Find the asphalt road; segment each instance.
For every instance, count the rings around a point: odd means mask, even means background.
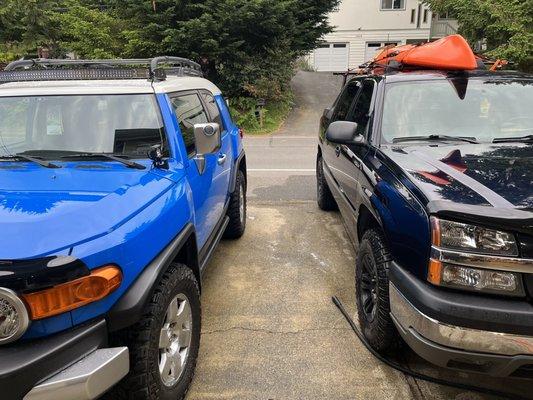
[[[266,136],[246,136],[245,142],[250,179],[248,196],[251,201],[315,200],[315,165],[319,119],[324,109],[332,105],[340,89],[342,80],[328,73],[300,72],[293,80],[292,84],[295,95],[295,105],[289,118],[279,131],[272,135]]]
[[[346,235],[339,214],[321,212],[316,205],[314,166],[316,153],[318,121],[323,108],[331,105],[340,87],[339,80],[328,74],[301,72],[294,78],[293,87],[296,94],[296,105],[287,122],[276,134],[265,137],[245,137],[249,171],[248,214],[246,235],[240,240],[222,242],[208,268],[202,295],[203,315],[202,340],[196,375],[188,396],[189,400],[220,399],[436,399],[477,400],[494,398],[431,384],[409,378],[377,361],[358,340],[331,301],[331,296],[336,295],[345,303],[351,315],[355,316],[354,275],[355,255]],[[466,383],[477,384],[512,390],[523,395],[533,392],[532,388],[517,380],[498,381],[471,374],[457,374],[435,368],[422,360],[407,349],[399,355],[401,362],[416,370]]]

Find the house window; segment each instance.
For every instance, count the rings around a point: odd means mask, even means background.
[[[416,11],[417,10],[413,9],[411,11],[411,22],[412,24],[415,23]]]
[[[381,9],[384,10],[401,10],[405,9],[405,0],[381,0]]]
[[[452,13],[447,12],[443,13],[440,13],[436,15],[436,16],[438,20],[443,20],[454,19],[454,16],[450,14]]]
[[[423,19],[423,23],[427,23],[428,21],[428,9],[426,9],[424,10]]]

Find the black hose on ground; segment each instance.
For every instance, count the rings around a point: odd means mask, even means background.
[[[517,395],[481,387],[449,381],[416,372],[404,367],[397,363],[383,356],[373,349],[363,335],[359,330],[339,299],[333,295],[332,300],[335,305],[340,311],[348,322],[358,338],[372,355],[390,367],[404,374],[414,378],[436,384],[452,387],[463,390],[469,391],[516,400],[528,400],[527,398]]]

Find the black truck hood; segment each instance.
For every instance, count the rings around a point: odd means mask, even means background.
[[[491,206],[496,208],[526,210],[533,211],[533,146],[529,144],[465,144],[448,145],[393,145],[382,148],[383,152],[404,171],[430,202],[443,201],[472,206]]]

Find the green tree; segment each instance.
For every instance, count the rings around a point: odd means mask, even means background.
[[[111,4],[115,11],[131,23],[130,28],[125,34],[127,41],[124,47],[124,56],[152,56],[158,54],[178,55],[204,61],[209,77],[223,87],[229,95],[248,95],[276,99],[285,92],[292,73],[292,63],[300,56],[313,49],[320,38],[331,30],[327,20],[328,13],[338,4],[338,0],[159,0],[155,1],[137,0],[114,0]]]
[[[524,69],[532,69],[533,49],[533,0],[424,0],[437,13],[449,12],[458,19],[461,33],[473,44],[485,39],[487,47],[487,55],[494,57],[507,59],[516,62]]]
[[[58,49],[58,41],[60,34],[60,27],[51,20],[59,5],[58,1],[54,0],[26,0],[23,5],[17,0],[3,0],[0,10],[0,58],[11,59],[26,54],[37,54],[37,47],[46,47],[50,49],[54,52]]]
[[[57,9],[50,17],[53,24],[61,27],[61,35],[59,36],[58,45],[62,52],[74,52],[78,57],[91,59],[98,58],[115,58],[120,56],[123,52],[123,46],[126,40],[124,32],[127,25],[125,21],[105,10],[101,10],[97,5],[89,2],[82,4],[76,0],[63,1],[62,7]]]
[[[294,62],[300,56],[312,50],[323,35],[331,31],[327,16],[340,0],[26,0],[23,8],[18,0],[3,0],[0,6],[0,59],[8,59],[36,53],[38,47],[49,47],[55,56],[72,52],[81,57],[93,58],[114,57],[150,57],[163,54],[187,57],[201,62],[208,76],[218,84],[232,97],[249,96],[277,100],[284,98],[292,75]]]

